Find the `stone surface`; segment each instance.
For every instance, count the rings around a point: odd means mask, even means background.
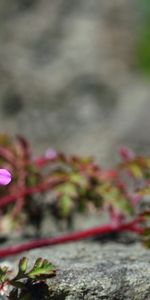
[[[103,244],[96,242],[86,242],[79,242],[63,245],[34,250],[23,254],[27,255],[31,263],[38,257],[41,256],[50,260],[57,266],[57,276],[53,279],[49,281],[50,293],[50,299],[60,300],[78,300],[82,299],[89,300],[95,300],[99,299],[108,300],[150,300],[150,252],[137,243],[129,245],[124,245],[110,242],[105,244]],[[14,261],[18,261],[16,257]]]
[[[48,147],[53,147],[62,151],[84,154],[96,155],[103,164],[109,164],[114,158],[116,149],[121,142],[131,145],[134,149],[144,151],[150,143],[147,127],[150,126],[149,112],[149,102],[150,88],[131,68],[134,63],[134,43],[136,38],[139,0],[133,0],[79,0],[57,0],[53,1],[45,0],[16,0],[12,1],[0,0],[0,7],[0,125],[1,131],[7,131],[13,134],[17,133],[25,135],[32,142],[35,152],[39,152]]]

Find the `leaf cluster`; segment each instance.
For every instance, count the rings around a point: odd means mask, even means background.
[[[111,222],[117,223],[130,220],[135,218],[140,214],[149,215],[150,183],[150,157],[137,156],[129,149],[125,148],[121,148],[119,152],[120,160],[112,169],[105,169],[98,165],[92,157],[82,157],[75,155],[67,155],[63,153],[59,153],[52,149],[47,150],[41,157],[34,157],[31,150],[31,147],[28,142],[24,137],[18,136],[14,139],[6,135],[0,135],[0,163],[1,167],[7,168],[12,174],[13,179],[7,188],[1,188],[0,193],[0,205],[1,219],[0,224],[2,229],[5,220],[9,221],[10,227],[10,231],[21,226],[32,223],[39,231],[41,222],[43,218],[44,210],[49,211],[58,221],[62,219],[66,221],[67,224],[71,224],[76,212],[95,211],[96,215],[106,210]],[[141,226],[147,230],[148,226],[147,217],[144,221],[140,221]]]
[[[27,263],[28,261],[26,257],[23,257],[19,262],[18,267],[18,271],[17,275],[12,278],[10,276],[11,272],[9,271],[7,267],[1,267],[0,270],[0,294],[3,295],[7,296],[9,300],[32,300],[33,298],[38,300],[39,299],[47,299],[48,295],[48,285],[46,284],[46,280],[55,276],[56,275],[56,271],[55,266],[50,263],[47,259],[39,258],[36,260],[33,266],[30,270],[27,270]]]

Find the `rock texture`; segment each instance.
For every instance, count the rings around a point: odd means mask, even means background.
[[[53,147],[64,151],[96,155],[104,163],[114,160],[114,153],[119,144],[125,142],[137,150],[141,150],[141,142],[144,150],[150,142],[147,128],[149,124],[149,102],[150,88],[131,70],[134,63],[134,48],[136,36],[139,4],[139,0],[100,0],[57,0],[53,1],[45,0],[15,0],[11,2],[7,0],[0,0],[0,125],[1,131],[7,131],[11,133],[22,133],[28,138],[34,146],[35,151],[39,152],[47,147]]]
[[[120,143],[128,143],[137,149],[141,143],[149,145],[149,135],[146,129],[149,124],[149,117],[146,113],[149,109],[149,100],[150,90],[148,84],[142,83],[140,78],[131,72],[130,67],[133,61],[134,42],[137,25],[138,0],[132,2],[128,0],[101,1],[97,0],[57,0],[53,1],[45,0],[15,0],[11,2],[7,0],[1,0],[0,5],[0,122],[1,130],[13,134],[20,133],[28,137],[34,147],[35,151],[39,152],[47,147],[52,147],[69,152],[74,152],[82,154],[94,154],[105,164],[114,159],[115,155],[111,155]],[[126,108],[130,105],[130,110]]]
[[[62,300],[78,300],[82,299],[89,300],[150,300],[150,254],[149,250],[144,249],[140,244],[124,245],[110,242],[105,244],[100,244],[96,242],[78,242],[50,248],[39,249],[26,253],[31,263],[36,258],[40,256],[47,258],[57,266],[57,277],[49,281],[50,297],[49,299]]]

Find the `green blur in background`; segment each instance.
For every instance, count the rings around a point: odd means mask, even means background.
[[[138,35],[135,52],[136,68],[137,66],[138,71],[142,72],[145,75],[149,77],[150,75],[150,0],[141,0],[143,1],[139,1],[139,3],[141,14],[141,22],[140,22]]]

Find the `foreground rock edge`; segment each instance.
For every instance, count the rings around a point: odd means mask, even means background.
[[[150,300],[150,252],[138,243],[128,245],[124,245],[110,242],[110,243],[103,244],[96,242],[85,242],[70,243],[65,245],[50,247],[34,250],[24,254],[29,258],[29,266],[38,257],[46,258],[57,266],[57,276],[54,278],[48,281],[50,295],[48,299],[63,300],[78,300],[82,299],[91,300],[101,299],[114,300],[122,300],[126,299],[137,300]],[[15,262],[17,265],[18,258],[16,256]],[[14,258],[10,259],[14,262]]]

